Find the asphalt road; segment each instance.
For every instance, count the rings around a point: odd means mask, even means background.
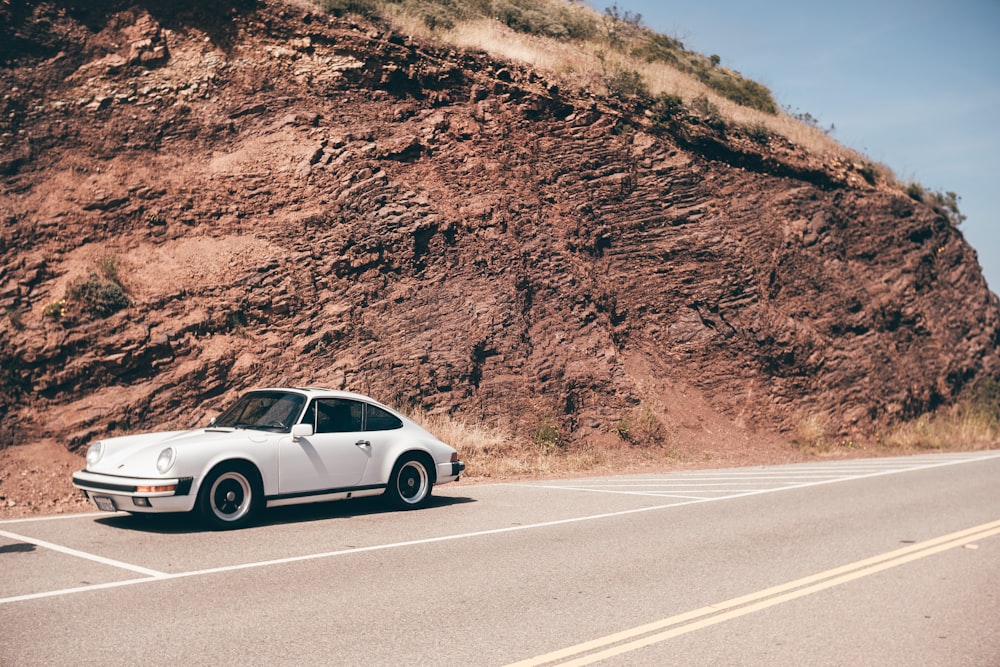
[[[237,532],[208,533],[186,518],[95,514],[0,522],[0,665],[511,665],[589,664],[618,665],[1000,665],[1000,451],[509,484],[442,486],[430,508],[396,513],[368,500],[269,511],[262,525]]]

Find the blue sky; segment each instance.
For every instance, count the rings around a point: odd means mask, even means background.
[[[641,14],[643,25],[681,40],[686,47],[706,55],[719,54],[721,64],[769,87],[780,106],[816,117],[822,127],[836,126],[831,135],[843,144],[890,168],[901,182],[915,181],[929,190],[958,193],[960,210],[968,217],[960,229],[975,249],[991,290],[1000,291],[1000,0],[905,1],[895,0],[843,0],[827,3],[778,0],[747,2],[716,0],[655,1],[650,0],[617,0],[618,10]],[[592,2],[600,11],[613,3],[603,0]]]

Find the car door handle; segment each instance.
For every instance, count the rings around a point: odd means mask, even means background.
[[[371,447],[371,445],[370,441],[366,440],[360,440],[355,443],[357,447]]]

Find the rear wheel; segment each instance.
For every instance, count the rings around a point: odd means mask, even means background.
[[[387,498],[396,507],[402,509],[415,509],[425,504],[431,497],[433,483],[429,465],[424,457],[414,455],[403,458],[395,466],[386,491]]]
[[[198,510],[203,520],[211,527],[220,530],[240,528],[250,524],[256,517],[263,502],[263,493],[259,475],[252,466],[245,464],[231,464],[214,469],[202,485],[199,495]]]

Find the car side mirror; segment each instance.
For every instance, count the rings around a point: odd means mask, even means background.
[[[312,424],[302,423],[292,425],[291,432],[293,440],[297,440],[300,438],[313,436],[314,432]]]

